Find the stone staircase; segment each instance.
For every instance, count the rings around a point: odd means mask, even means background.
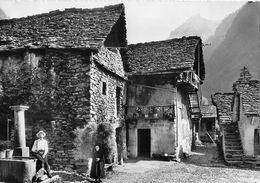
[[[260,157],[255,157],[251,156],[253,157],[247,156],[249,157],[244,157],[243,160],[243,167],[250,168],[260,169]]]
[[[231,123],[224,126],[224,131],[223,146],[224,156],[225,160],[228,165],[239,165],[243,164],[243,150],[241,142],[241,140],[237,123]]]

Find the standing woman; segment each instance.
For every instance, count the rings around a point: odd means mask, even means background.
[[[93,157],[91,169],[90,176],[90,178],[95,179],[95,182],[102,182],[101,179],[105,177],[104,166],[104,155],[102,150],[100,144],[96,144],[93,150],[93,154],[92,158]]]

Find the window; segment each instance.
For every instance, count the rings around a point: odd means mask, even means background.
[[[105,95],[107,94],[107,83],[106,82],[102,82],[102,94]]]
[[[115,115],[118,116],[120,112],[120,102],[121,92],[121,88],[117,86],[116,89],[116,96],[115,111]]]

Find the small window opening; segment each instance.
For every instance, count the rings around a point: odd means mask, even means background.
[[[121,92],[121,88],[120,87],[116,87],[116,115],[118,116],[120,112],[120,102]]]
[[[106,95],[107,91],[107,84],[108,83],[104,82],[102,84],[102,94],[105,95]]]

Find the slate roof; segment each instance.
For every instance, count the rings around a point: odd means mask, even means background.
[[[122,4],[116,4],[118,5],[107,6],[103,8],[85,9],[78,9],[74,8],[61,11],[58,10],[47,13],[16,19],[0,20],[0,50],[29,47],[34,48],[40,48],[44,47],[55,48],[75,48],[98,47],[101,45],[123,47],[127,45],[126,40],[126,35],[124,5]],[[118,25],[118,29],[114,28]]]
[[[134,73],[151,72],[170,71],[178,69],[187,69],[185,68],[191,69],[194,67],[197,56],[197,50],[198,46],[202,46],[201,38],[196,36],[191,37],[185,37],[178,39],[173,39],[161,41],[142,43],[128,45],[127,58],[125,58],[125,67],[127,72]],[[202,47],[200,52],[202,60],[200,64],[202,80],[204,79],[205,71],[203,58],[202,51]]]
[[[223,124],[223,123],[232,122],[232,118],[233,112],[232,105],[233,103],[234,93],[215,93],[217,94],[212,95],[212,99],[213,103],[216,107],[217,108],[217,112],[219,120],[219,122]]]
[[[202,117],[217,117],[216,108],[214,105],[202,105],[201,108]]]
[[[245,67],[241,69],[241,71],[240,76],[237,81],[233,83],[233,90],[238,93],[240,94],[241,101],[244,113],[247,115],[253,115],[260,116],[260,81],[256,80],[252,80],[252,76],[248,69],[248,68]]]

